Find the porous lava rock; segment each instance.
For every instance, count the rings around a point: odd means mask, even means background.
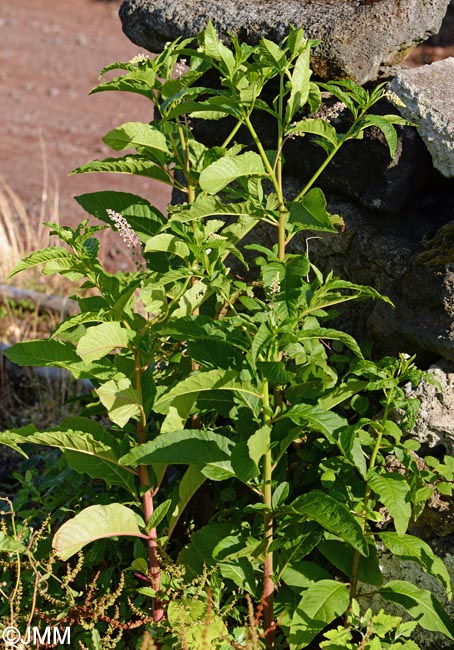
[[[167,41],[171,41],[179,36],[188,37],[194,36],[202,30],[210,18],[223,38],[232,33],[243,41],[255,43],[263,36],[279,42],[286,34],[290,24],[305,29],[308,37],[321,40],[313,55],[312,66],[315,74],[322,78],[349,77],[360,83],[377,79],[381,66],[393,65],[402,60],[412,47],[438,32],[450,0],[307,0],[303,3],[299,0],[221,0],[207,0],[203,2],[191,0],[125,0],[119,9],[124,33],[135,43],[153,52],[160,52]]]

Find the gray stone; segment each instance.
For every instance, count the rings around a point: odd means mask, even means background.
[[[417,125],[418,130],[432,157],[434,166],[446,177],[454,178],[454,57],[446,59],[417,69],[404,69],[399,71],[392,83],[392,88],[406,104],[406,108],[400,108],[402,115]]]
[[[257,0],[208,0],[204,2],[197,0],[125,0],[119,10],[125,34],[136,44],[154,52],[162,51],[165,43],[179,36],[195,36],[211,19],[223,37],[230,33],[245,41],[256,42],[262,35],[279,42],[285,35],[289,24],[304,27],[309,38],[320,39],[321,43],[314,52],[312,63],[314,73],[322,78],[349,77],[361,83],[378,78],[381,65],[393,65],[402,60],[414,45],[437,33],[449,4],[449,0],[370,0],[285,0],[278,2],[274,0],[261,1]]]
[[[433,383],[423,380],[416,389],[408,385],[405,391],[408,398],[419,398],[420,406],[416,421],[411,434],[412,438],[417,439],[430,454],[432,449],[442,446],[449,455],[454,455],[454,365],[442,361],[430,367],[429,372],[437,383]]]

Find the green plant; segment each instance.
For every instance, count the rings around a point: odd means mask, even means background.
[[[146,543],[146,555],[138,543],[132,566],[148,582],[145,593],[153,598],[153,623],[170,616],[162,583],[169,579],[160,560],[192,498],[206,481],[225,482],[232,494],[229,520],[223,519],[226,491],[209,523],[194,531],[178,557],[190,581],[208,566],[221,572],[223,584],[209,585],[216,607],[235,585],[256,602],[253,646],[306,648],[328,626],[344,615],[347,629],[356,615],[354,602],[361,599],[365,582],[389,601],[404,604],[423,626],[454,638],[454,626],[432,595],[406,582],[393,581],[383,586],[377,553],[377,539],[397,555],[417,561],[450,592],[448,571],[425,543],[406,533],[411,518],[417,518],[433,488],[415,460],[417,445],[404,434],[412,425],[418,404],[405,398],[402,385],[419,381],[422,374],[406,356],[366,361],[361,346],[349,335],[327,325],[336,306],[351,300],[386,299],[373,289],[323,274],[306,255],[289,252],[288,246],[301,231],[336,232],[343,220],[327,211],[325,196],[314,184],[340,147],[373,126],[382,131],[392,156],[398,143],[394,125],[407,123],[395,114],[377,115],[370,110],[388,95],[383,83],[369,92],[348,80],[318,83],[311,80],[310,51],[314,43],[305,39],[302,30],[293,29],[280,45],[263,38],[256,47],[232,41],[232,50],[220,41],[212,25],[207,26],[193,49],[189,40],[172,42],[155,60],[140,55],[128,63],[112,64],[103,73],[122,68],[124,75],[100,84],[93,92],[123,90],[140,94],[153,102],[158,115],[150,124],[126,123],[108,133],[103,140],[116,151],[135,149],[136,153],[86,164],[75,171],[132,173],[163,181],[186,195],[186,202],[170,207],[168,219],[143,198],[120,192],[100,192],[76,197],[81,206],[108,226],[50,227],[67,247],[50,247],[28,256],[13,272],[43,264],[45,273],[59,273],[99,293],[95,296],[79,298],[80,314],[65,319],[47,340],[20,343],[6,352],[9,359],[23,365],[47,365],[68,368],[75,377],[93,381],[93,400],[82,416],[70,418],[42,433],[31,427],[2,433],[0,440],[16,449],[26,442],[60,447],[71,467],[124,492],[124,503],[93,504],[59,528],[52,542],[59,557],[66,560],[91,541],[129,535]],[[287,139],[305,136],[325,151],[325,161],[294,198],[287,198],[284,187],[284,156]],[[131,249],[136,271],[108,273],[100,262],[98,232],[110,225]],[[209,148],[195,138],[189,119],[224,120],[227,130],[223,143]],[[257,223],[267,224],[276,233],[273,247],[241,244]],[[275,145],[265,150],[258,125],[261,114],[272,120]],[[252,254],[259,278],[247,281],[230,269],[233,260],[247,268]],[[381,508],[388,512],[396,532],[380,532]],[[248,151],[234,140],[241,128],[254,143]],[[199,631],[205,647],[216,648],[216,639],[207,638],[204,624]],[[201,638],[179,639],[182,647],[198,647]],[[226,643],[244,647],[228,630]],[[176,465],[184,466],[176,481],[171,479]],[[236,498],[246,498],[247,506],[239,511]],[[107,414],[110,424],[90,416]],[[399,472],[393,469],[390,458],[399,462]],[[348,116],[337,122],[340,111]]]

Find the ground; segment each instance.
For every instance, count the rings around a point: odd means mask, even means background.
[[[101,137],[115,126],[127,121],[148,121],[151,117],[151,106],[145,98],[123,93],[101,93],[89,97],[88,92],[97,82],[98,73],[103,66],[115,61],[127,61],[140,50],[123,35],[118,14],[119,0],[5,0],[0,5],[0,81],[2,88],[0,119],[0,178],[15,191],[34,221],[42,217],[53,220],[51,199],[57,192],[61,222],[74,224],[85,216],[72,197],[77,194],[102,189],[115,189],[135,192],[146,197],[161,209],[165,209],[169,196],[168,189],[150,181],[133,177],[94,174],[67,176],[73,168],[94,158],[102,158],[111,154],[111,150],[101,142]],[[445,55],[443,48],[431,46],[413,55],[413,62],[420,64]]]

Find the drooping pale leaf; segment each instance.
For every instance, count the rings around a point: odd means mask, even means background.
[[[102,480],[109,486],[117,485],[119,486],[134,496],[136,496],[136,483],[134,473],[124,467],[120,467],[117,462],[113,462],[96,455],[89,455],[76,451],[64,449],[63,454],[69,466],[80,474],[86,474],[92,478]]]
[[[102,403],[108,411],[109,418],[120,427],[124,427],[130,418],[134,417],[140,413],[140,399],[138,393],[131,384],[130,380],[126,377],[122,377],[118,379],[113,379],[101,385],[96,391]]]
[[[229,459],[233,442],[224,436],[211,431],[186,429],[162,434],[153,440],[135,447],[119,461],[121,465],[134,465],[160,463],[194,465],[200,468],[205,465]]]
[[[337,215],[330,214],[326,209],[326,200],[322,191],[318,188],[313,188],[297,201],[290,201],[288,204],[289,211],[288,222],[288,226],[296,230],[310,230],[328,232],[337,232],[337,227],[342,226],[343,222],[342,218]]]
[[[142,242],[155,234],[159,228],[165,221],[165,217],[153,206],[147,200],[135,195],[126,192],[104,191],[100,191],[76,196],[75,199],[87,212],[104,222],[112,226],[112,221],[107,213],[107,209],[110,209],[121,214],[136,233]]]
[[[229,204],[225,204],[216,196],[205,195],[200,194],[193,203],[184,209],[173,212],[170,217],[168,223],[169,227],[175,221],[183,223],[203,219],[204,217],[227,216],[235,216],[239,219],[256,215],[256,218],[260,218],[265,212],[259,209],[252,201],[246,201]],[[225,236],[228,229],[225,229],[222,234]]]
[[[119,151],[130,148],[147,147],[169,153],[165,135],[158,130],[153,125],[140,122],[128,122],[112,130],[103,137],[103,141],[114,150]]]
[[[436,632],[440,632],[452,640],[454,640],[454,624],[451,618],[443,607],[431,592],[419,588],[415,585],[406,581],[396,580],[388,583],[381,588],[379,592],[386,600],[400,605],[425,629]]]
[[[375,493],[378,500],[385,505],[393,519],[397,534],[402,537],[407,530],[411,515],[410,493],[411,489],[404,477],[400,474],[394,473],[379,474],[371,470],[367,475],[367,483]]]
[[[100,539],[117,536],[132,536],[146,538],[139,530],[134,511],[121,504],[116,503],[107,505],[94,505],[83,510],[73,518],[62,525],[53,538],[52,546],[59,558],[65,561],[82,549],[87,544]]]
[[[210,194],[216,194],[231,182],[243,176],[266,175],[266,172],[262,160],[258,154],[254,152],[248,152],[234,157],[226,156],[214,162],[202,171],[199,180],[201,188]]]
[[[180,399],[186,399],[191,398],[194,402],[201,392],[218,391],[231,391],[249,396],[260,396],[248,382],[241,380],[239,374],[235,371],[227,370],[212,370],[210,371],[197,373],[180,382],[175,386],[157,399],[154,405],[154,410],[158,413],[166,414],[170,406],[177,406]]]
[[[7,278],[10,278],[19,272],[37,265],[57,260],[64,260],[70,265],[78,263],[75,255],[69,251],[56,245],[55,247],[48,247],[34,252],[19,262],[9,274]]]
[[[25,551],[26,549],[25,545],[21,542],[13,537],[9,536],[4,532],[0,530],[0,553],[20,553]]]
[[[145,253],[158,251],[172,253],[186,260],[190,254],[190,251],[188,246],[183,240],[176,236],[168,233],[162,233],[148,239],[145,246]]]
[[[118,321],[112,321],[103,323],[89,328],[84,336],[80,338],[76,351],[85,363],[89,363],[102,358],[117,348],[127,348],[129,342],[128,331],[122,327]]]
[[[260,472],[258,464],[253,461],[250,455],[248,445],[246,441],[239,441],[232,450],[231,463],[236,478],[246,484],[253,478],[259,476]]]
[[[292,502],[291,507],[294,511],[310,520],[315,521],[328,531],[339,537],[349,544],[363,555],[367,556],[368,552],[368,548],[366,540],[359,525],[345,505],[344,505],[332,497],[319,490],[312,490],[312,491],[297,498]]]
[[[172,186],[173,182],[171,176],[164,171],[156,164],[152,161],[140,155],[127,155],[119,158],[107,158],[103,160],[95,160],[80,166],[72,171],[71,174],[103,172],[108,173],[120,173],[137,175],[155,179]]]
[[[405,534],[401,538],[395,532],[381,532],[380,538],[386,547],[390,550],[392,554],[406,560],[411,560],[417,562],[425,572],[436,578],[446,590],[448,598],[452,599],[452,590],[450,576],[445,564],[442,559],[436,556],[430,546],[420,538]]]
[[[291,650],[300,650],[308,646],[315,637],[330,623],[345,612],[349,603],[349,591],[346,585],[333,580],[321,580],[309,586],[304,593],[292,618],[289,639]]]

